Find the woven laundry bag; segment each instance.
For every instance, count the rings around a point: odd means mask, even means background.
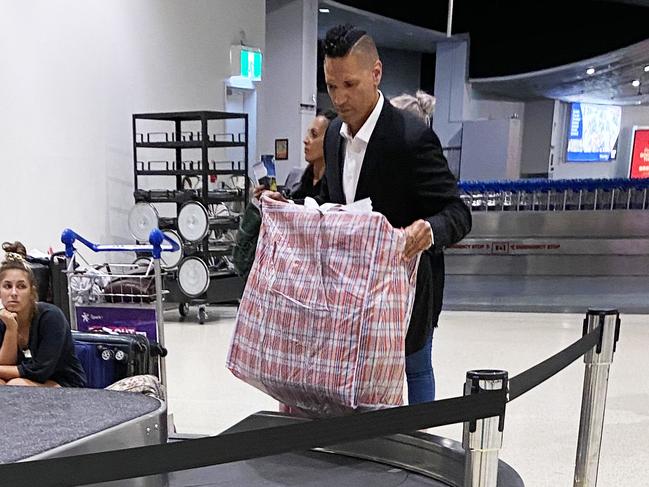
[[[405,362],[404,352],[405,336],[414,300],[418,257],[406,262],[401,258],[406,239],[404,230],[393,228],[384,216],[376,212],[364,213],[346,211],[344,206],[325,211],[263,198],[262,224],[255,258],[239,308],[227,365],[234,375],[278,400],[311,416],[328,416],[346,414],[356,411],[402,405]]]

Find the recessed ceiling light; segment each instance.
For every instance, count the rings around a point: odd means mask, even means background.
[[[330,9],[326,8],[319,8],[319,12],[322,13],[330,13]]]
[[[595,74],[595,68],[591,67],[589,68],[588,68],[586,72],[588,75],[592,75]]]
[[[643,68],[644,72],[649,72],[649,65],[647,65]]]
[[[640,82],[637,78],[636,80],[633,80],[631,84],[632,84],[632,86],[636,87],[640,86]]]

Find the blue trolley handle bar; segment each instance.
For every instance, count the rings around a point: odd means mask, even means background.
[[[96,244],[86,239],[70,229],[66,229],[62,232],[61,241],[66,247],[65,253],[67,258],[72,258],[74,254],[74,242],[78,240],[94,252],[124,252],[128,251],[145,252],[151,253],[154,259],[160,259],[162,251],[173,252],[180,250],[178,243],[162,233],[159,229],[156,228],[151,231],[149,238],[150,245],[112,244]],[[163,240],[169,243],[170,247],[162,247]]]

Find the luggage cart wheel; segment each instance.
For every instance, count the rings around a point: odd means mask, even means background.
[[[207,313],[205,305],[200,305],[198,309],[198,316],[199,324],[204,324],[207,317]]]
[[[180,304],[179,305],[179,313],[181,317],[185,317],[188,315],[189,311],[189,304],[187,303],[182,303]]]

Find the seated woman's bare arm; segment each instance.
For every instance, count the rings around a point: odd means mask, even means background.
[[[0,365],[0,380],[7,381],[21,377],[17,366],[11,365]]]
[[[18,327],[15,313],[10,312],[5,309],[0,309],[0,320],[5,324],[5,331],[3,339],[0,345],[0,365],[16,365],[18,344]]]

